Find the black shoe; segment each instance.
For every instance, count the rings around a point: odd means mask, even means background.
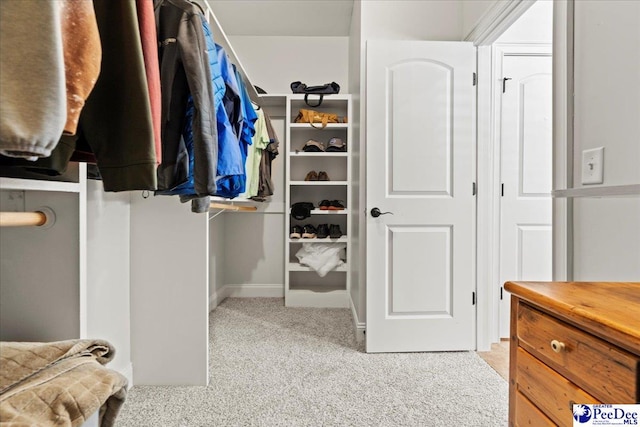
[[[343,210],[345,209],[344,205],[337,200],[331,200],[329,205],[328,210]]]
[[[335,239],[340,238],[343,234],[338,224],[331,224],[329,230],[329,234],[330,238]]]
[[[302,238],[305,239],[311,239],[316,238],[317,234],[317,232],[314,226],[309,224],[305,225],[304,225],[303,229]]]
[[[293,239],[298,239],[302,237],[303,229],[301,226],[297,225],[293,225],[290,229],[290,238]]]
[[[328,200],[322,200],[319,204],[319,209],[322,210],[329,210],[331,205],[331,202]]]
[[[320,224],[317,229],[317,238],[323,239],[328,237],[330,233],[329,232],[329,228],[327,224]]]

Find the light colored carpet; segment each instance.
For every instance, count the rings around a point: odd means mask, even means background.
[[[210,385],[206,387],[158,387],[138,386],[131,388],[116,426],[455,426],[507,426],[508,398],[508,384],[474,352],[386,354],[367,354],[355,343],[349,309],[329,309],[285,308],[282,299],[226,299],[210,316]]]

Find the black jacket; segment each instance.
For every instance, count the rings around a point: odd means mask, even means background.
[[[194,153],[195,162],[193,171],[195,192],[199,195],[214,195],[216,191],[215,179],[217,163],[217,129],[212,86],[206,44],[202,26],[202,12],[198,6],[186,0],[154,0],[159,46],[160,73],[162,92],[162,123],[161,127],[162,149],[162,163],[158,168],[158,190],[167,190],[185,182],[188,178],[189,160],[185,144],[182,138],[188,94],[192,95],[195,109],[193,119]]]

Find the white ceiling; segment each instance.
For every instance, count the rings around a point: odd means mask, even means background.
[[[227,35],[279,36],[349,36],[353,4],[353,0],[207,0]]]

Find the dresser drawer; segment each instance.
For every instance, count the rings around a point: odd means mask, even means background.
[[[533,427],[553,427],[557,425],[547,417],[523,395],[519,392],[515,392],[515,426],[518,427],[528,426]]]
[[[522,303],[520,303],[517,315],[517,335],[519,345],[587,392],[604,403],[634,403],[638,401],[639,395],[638,384],[639,358],[604,341]],[[552,341],[556,344],[556,351],[552,347]]]
[[[600,403],[599,401],[519,347],[516,356],[516,376],[517,390],[524,395],[559,426],[573,426],[572,407],[573,403]]]

